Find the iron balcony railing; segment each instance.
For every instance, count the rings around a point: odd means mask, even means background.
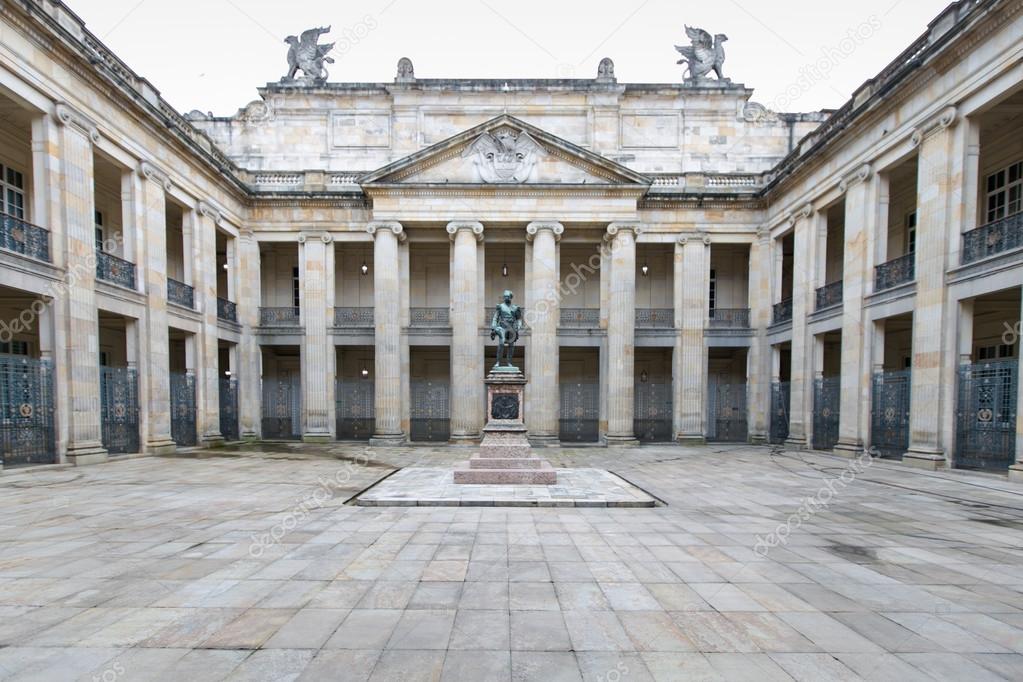
[[[656,329],[670,329],[674,327],[674,313],[673,309],[645,309],[637,308],[635,312],[636,313],[635,324],[637,328]]]
[[[410,310],[411,317],[410,322],[411,327],[441,328],[450,326],[449,313],[449,308],[431,307],[415,307]]]
[[[578,308],[560,308],[560,326],[570,328],[594,329],[599,327],[600,317],[600,309]]]
[[[903,256],[894,259],[875,267],[875,291],[883,291],[914,280],[915,276],[915,254],[911,252]]]
[[[962,263],[967,264],[996,254],[1023,246],[1023,213],[1018,213],[967,232],[963,234],[963,242]]]
[[[842,304],[843,300],[843,281],[839,280],[821,287],[816,290],[816,310],[821,310]]]
[[[170,278],[167,279],[167,297],[169,302],[177,304],[190,309],[194,309],[194,290],[192,286],[186,284]]]
[[[709,310],[708,323],[708,327],[712,329],[746,329],[750,328],[750,308],[714,308]]]
[[[296,307],[260,307],[260,325],[264,327],[298,327],[301,325],[300,308]]]
[[[235,303],[226,299],[217,297],[217,315],[218,319],[227,321],[237,323],[237,308]]]
[[[339,327],[374,327],[374,308],[370,307],[335,307],[334,312],[334,326]]]
[[[136,288],[136,267],[133,263],[103,251],[96,250],[96,278],[133,290]]]
[[[774,324],[791,321],[793,316],[793,303],[792,298],[787,298],[773,305],[773,315],[772,319]]]
[[[49,231],[8,214],[0,214],[0,248],[34,258],[43,261],[50,262]]]

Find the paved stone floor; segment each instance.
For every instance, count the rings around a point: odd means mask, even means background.
[[[352,446],[294,446],[252,447],[190,457],[138,459],[76,469],[5,472],[0,478],[0,677],[21,680],[454,680],[833,680],[1023,680],[1023,488],[991,476],[916,472],[883,462],[855,469],[845,459],[748,447],[650,447],[627,451],[584,449],[545,452],[556,465],[609,468],[669,503],[648,509],[373,508],[343,503],[398,466],[445,466],[465,458],[465,449],[431,448],[368,451]]]

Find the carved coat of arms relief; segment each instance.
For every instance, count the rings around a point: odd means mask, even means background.
[[[543,152],[542,147],[527,133],[504,128],[493,133],[484,133],[465,149],[461,156],[471,158],[476,180],[485,183],[523,183],[535,181],[536,168]]]

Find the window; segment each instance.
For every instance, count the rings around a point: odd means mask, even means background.
[[[0,186],[2,186],[2,208],[3,212],[16,218],[25,220],[25,204],[24,177],[22,173],[6,166],[0,165]]]
[[[29,356],[29,344],[27,341],[11,340],[13,341],[0,343],[0,353],[5,354],[25,356]]]
[[[1014,345],[1000,344],[990,346],[978,347],[976,356],[978,361],[1005,359],[1014,357],[1015,353],[1015,349]]]
[[[917,211],[915,210],[907,214],[905,222],[907,239],[906,249],[906,253],[909,254],[915,253],[916,239],[917,215]]]
[[[104,351],[100,351],[100,366],[105,367],[109,366],[109,356],[108,352]]]
[[[708,294],[710,317],[714,318],[714,311],[716,307],[716,272],[715,268],[710,270],[709,290]]]
[[[95,247],[97,251],[103,251],[104,249],[105,236],[104,231],[104,221],[102,212],[97,210],[94,215],[95,233]]]
[[[297,311],[300,307],[300,283],[299,268],[294,266],[292,275],[293,291],[293,306]]]
[[[986,222],[990,223],[1021,212],[1021,192],[1023,192],[1023,161],[1015,163],[1008,167],[991,174],[987,177],[986,188]]]

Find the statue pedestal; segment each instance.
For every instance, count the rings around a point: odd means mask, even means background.
[[[503,484],[552,485],[557,483],[556,471],[547,460],[533,456],[527,436],[528,431],[523,421],[524,389],[527,380],[518,368],[494,367],[486,377],[488,422],[484,428],[480,452],[454,471],[454,483],[459,484]]]

